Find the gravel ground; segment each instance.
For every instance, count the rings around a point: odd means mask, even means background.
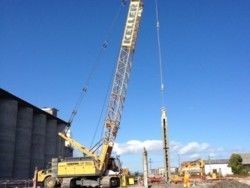
[[[219,182],[214,185],[208,186],[208,188],[250,188],[250,186],[246,184],[241,183],[236,181],[230,180],[232,181],[225,181]]]
[[[203,183],[199,185],[194,185],[190,187],[192,188],[250,188],[250,185],[249,185],[232,180],[224,180],[226,181],[222,181],[215,183]],[[152,188],[168,188],[165,185],[164,185],[155,184],[150,187]],[[171,184],[171,186],[169,188],[183,188],[183,184]],[[143,186],[133,186],[133,188],[143,188]]]

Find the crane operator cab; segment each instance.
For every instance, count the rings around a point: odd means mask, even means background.
[[[109,171],[107,175],[110,173],[117,174],[119,174],[121,170],[121,166],[120,163],[121,165],[119,158],[117,158],[111,157],[109,160],[107,167],[107,171]]]

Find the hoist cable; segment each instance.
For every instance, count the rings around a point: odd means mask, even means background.
[[[161,96],[161,100],[162,106],[163,108],[165,104],[164,98],[165,88],[164,84],[163,71],[162,54],[161,48],[160,37],[160,25],[159,16],[158,5],[157,0],[155,0],[155,5],[156,19],[156,23],[157,39],[158,55],[159,64],[160,74],[160,84]]]
[[[105,99],[103,104],[102,107],[101,113],[98,120],[98,123],[95,129],[93,138],[92,139],[90,147],[91,145],[91,148],[93,144],[97,134],[98,129],[99,131],[100,124],[101,124],[104,111],[106,104],[106,102],[108,98],[109,90],[111,89],[108,89],[106,93]],[[103,127],[101,132],[103,132],[104,126]],[[101,137],[100,140],[102,139]],[[102,136],[102,133],[101,134]]]
[[[108,102],[109,93],[111,92],[112,87],[113,77],[110,77],[109,85],[109,89],[108,87],[105,100],[105,103],[109,103]],[[101,130],[100,135],[100,139],[102,139],[103,138],[105,126],[106,126],[105,123],[104,123]],[[114,63],[113,70],[112,72],[115,72],[116,66]]]
[[[111,76],[108,86],[109,86],[106,92],[106,94],[102,108],[101,113],[98,120],[98,123],[95,129],[93,138],[92,139],[90,147],[92,147],[97,135],[97,133],[100,127],[102,120],[104,111],[106,106],[110,91],[112,87],[113,76],[112,78]],[[115,22],[113,22],[114,25],[117,21],[121,13],[121,11],[122,7],[126,5],[127,1],[128,0],[122,0],[121,3],[121,5],[119,9],[118,14],[116,14],[116,17]],[[102,140],[103,139],[103,135],[105,127],[105,124],[103,124],[100,134],[100,139],[98,140]],[[114,64],[113,71],[111,72],[116,72],[114,71],[116,67]]]
[[[95,73],[100,64],[101,60],[101,56],[102,57],[104,52],[108,46],[111,36],[113,28],[118,19],[124,3],[122,1],[122,3],[117,12],[108,30],[104,40],[99,51],[96,59],[95,62],[92,67],[90,73],[87,78],[83,87],[76,102],[72,112],[69,119],[68,124],[68,125],[65,129],[65,134],[69,129],[74,119],[85,96],[88,90],[89,85],[91,80],[92,80]]]

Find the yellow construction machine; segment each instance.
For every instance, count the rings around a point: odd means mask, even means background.
[[[119,186],[124,187],[126,187],[130,185],[134,185],[135,183],[135,177],[132,175],[131,174],[128,169],[129,168],[123,168],[121,171],[121,185]]]
[[[180,173],[183,174],[187,171],[190,175],[203,177],[205,174],[205,164],[204,160],[199,160],[201,159],[197,160],[185,162],[181,164]]]
[[[183,162],[180,167],[177,174],[171,176],[170,181],[173,183],[179,183],[183,182],[183,179],[184,175],[186,172],[190,174],[191,177],[204,178],[205,172],[205,164],[204,160],[200,160],[200,159],[198,160]]]
[[[131,70],[134,51],[143,7],[143,0],[131,0],[129,6],[127,18],[118,59],[115,72],[107,109],[107,112],[104,124],[106,129],[104,136],[95,146],[94,148],[90,149],[84,146],[73,139],[67,136],[66,132],[60,133],[58,134],[73,147],[81,152],[85,156],[80,158],[58,159],[53,159],[51,163],[51,168],[46,170],[42,170],[38,172],[38,183],[44,184],[44,187],[103,187],[101,188],[110,187],[120,187],[120,183],[121,171],[118,164],[115,159],[111,157],[111,155],[118,129],[119,129],[121,117],[127,92],[127,88]],[[95,152],[101,148],[99,155]]]

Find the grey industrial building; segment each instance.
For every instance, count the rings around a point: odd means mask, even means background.
[[[21,179],[30,178],[33,174],[35,167],[42,169],[46,167],[53,157],[68,157],[72,156],[73,151],[71,147],[66,147],[64,141],[56,135],[57,133],[63,130],[68,123],[56,117],[56,110],[50,108],[51,112],[47,112],[29,103],[6,91],[0,88],[0,179]]]
[[[242,163],[246,168],[247,166],[250,170],[250,153],[239,153],[242,158]]]

